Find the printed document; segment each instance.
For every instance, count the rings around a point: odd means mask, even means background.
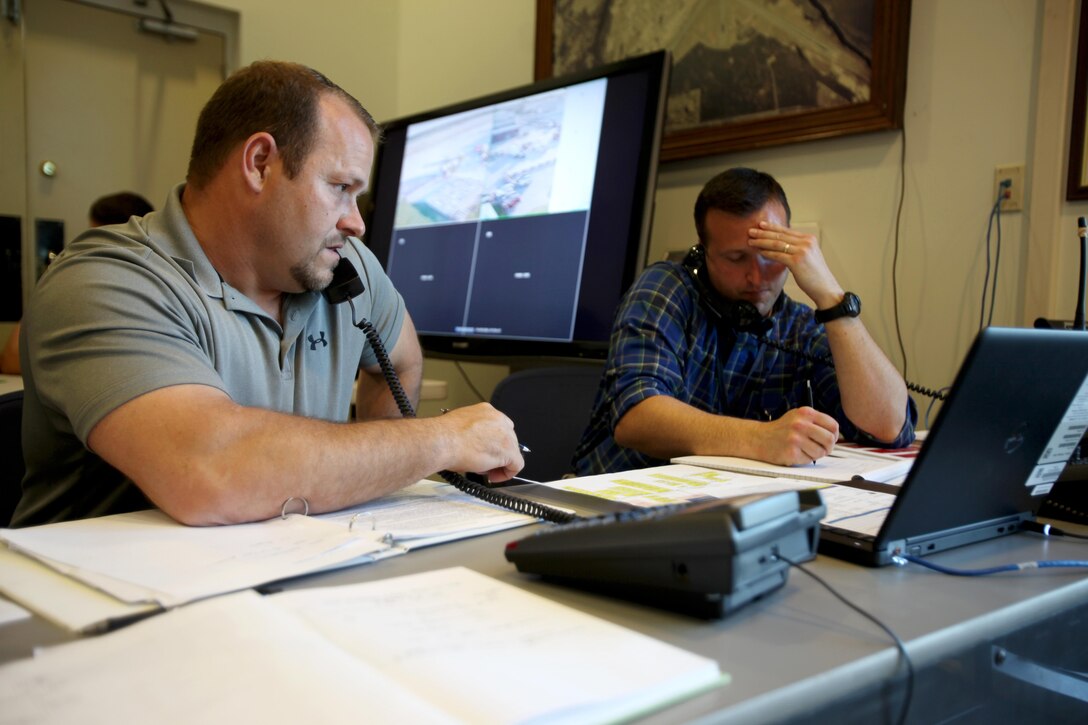
[[[13,550],[25,554],[74,579],[128,604],[152,603],[168,608],[195,600],[305,574],[368,562],[405,552],[410,548],[534,523],[535,518],[503,510],[460,493],[448,485],[423,480],[397,494],[349,510],[321,516],[288,515],[261,522],[225,526],[190,527],[179,524],[160,511],[150,510],[20,529],[0,529],[0,538]],[[33,608],[16,590],[8,595]]]
[[[263,597],[247,591],[185,606],[103,636],[47,649],[36,658],[0,666],[0,714],[14,722],[299,723],[592,723],[637,716],[728,682],[717,662],[526,592],[462,567],[359,584],[302,590]]]

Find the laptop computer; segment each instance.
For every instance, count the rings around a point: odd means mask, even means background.
[[[851,517],[829,514],[821,525],[820,553],[871,566],[885,566],[901,553],[920,556],[1016,532],[1034,515],[1063,469],[1088,426],[1088,332],[1032,329],[987,328],[977,336],[961,367],[936,422],[875,535],[850,529]],[[893,490],[882,484],[871,487],[877,491]]]

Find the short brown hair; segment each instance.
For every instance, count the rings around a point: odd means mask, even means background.
[[[154,210],[153,206],[143,197],[133,192],[120,192],[99,198],[90,206],[89,215],[94,225],[99,226],[125,223],[133,216],[142,217]]]
[[[705,244],[706,236],[705,222],[708,211],[714,209],[737,216],[745,217],[759,211],[770,201],[778,201],[782,206],[786,215],[786,223],[789,224],[791,211],[784,191],[777,181],[767,173],[743,167],[735,167],[720,173],[707,182],[700,193],[695,204],[694,217],[699,241]]]
[[[300,170],[315,141],[318,119],[318,104],[323,94],[330,93],[344,100],[369,129],[377,143],[381,133],[380,127],[369,112],[353,97],[318,71],[300,64],[277,61],[258,61],[233,73],[216,91],[202,110],[198,120],[187,175],[187,183],[195,188],[204,187],[221,168],[234,148],[255,133],[268,131],[275,140],[288,177],[293,178]]]

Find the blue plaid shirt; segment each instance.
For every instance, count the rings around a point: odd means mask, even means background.
[[[842,437],[872,446],[904,447],[913,442],[917,411],[909,397],[905,423],[895,442],[879,443],[852,424],[844,414],[834,367],[759,342],[757,335],[717,325],[700,303],[698,291],[687,271],[676,262],[661,262],[648,267],[627,294],[618,311],[611,336],[609,355],[590,421],[575,453],[574,465],[578,475],[591,475],[659,465],[666,462],[618,445],[612,435],[616,424],[636,404],[654,395],[667,395],[708,413],[755,420],[774,420],[793,408],[808,404],[806,381],[811,381],[815,408],[837,419]],[[817,357],[831,357],[824,327],[815,321],[813,309],[784,296],[771,315],[773,326],[767,337]]]

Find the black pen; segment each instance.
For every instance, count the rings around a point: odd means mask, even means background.
[[[807,402],[809,407],[815,409],[814,398],[811,381],[810,379],[806,379],[805,384],[807,396]],[[811,465],[815,466],[817,461],[813,460]]]

